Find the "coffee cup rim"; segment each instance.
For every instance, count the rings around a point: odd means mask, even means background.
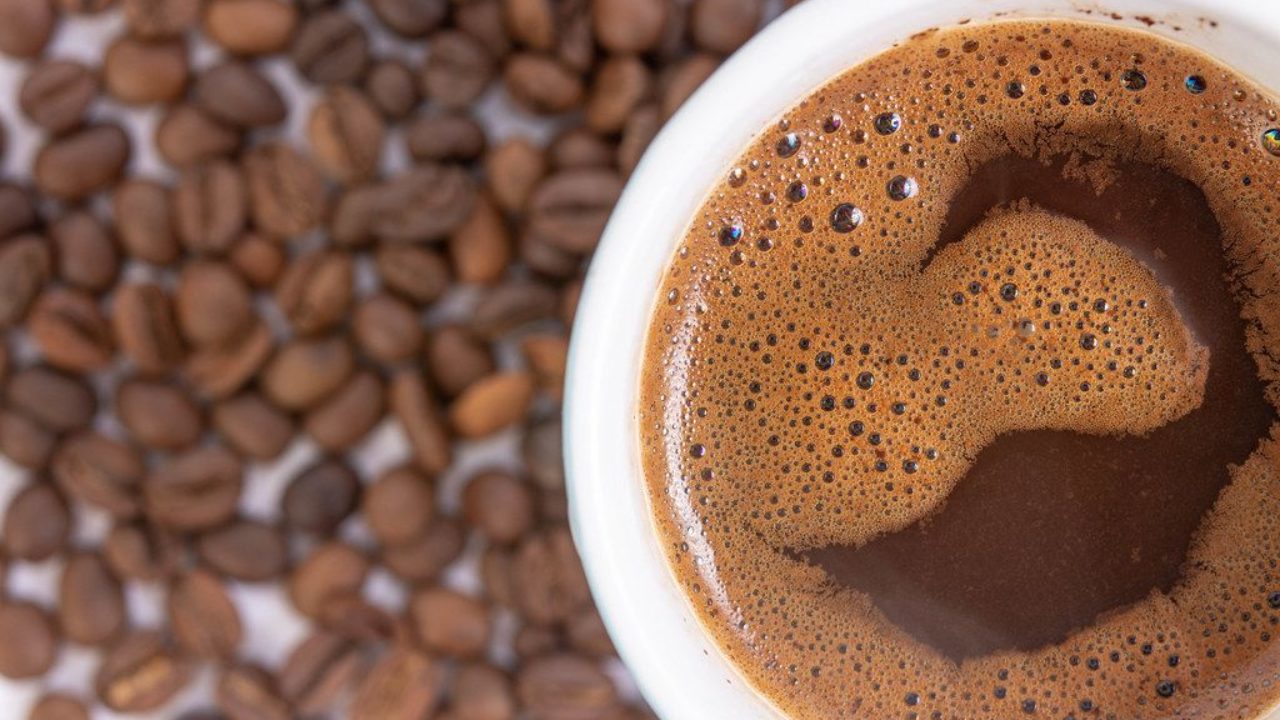
[[[1250,0],[1104,0],[1095,4],[1069,0],[898,0],[892,3],[857,3],[846,0],[806,0],[771,23],[734,54],[691,96],[656,136],[632,174],[602,236],[580,295],[567,367],[563,437],[570,524],[598,610],[619,653],[653,710],[667,720],[782,718],[786,716],[749,682],[713,641],[671,571],[654,526],[642,472],[637,407],[645,335],[662,276],[697,208],[747,144],[790,106],[837,73],[925,29],[996,19],[1058,18],[1102,23],[1153,32],[1200,49],[1277,93],[1280,87],[1264,80],[1280,63],[1280,27],[1266,4]],[[1280,720],[1280,704],[1260,717]]]

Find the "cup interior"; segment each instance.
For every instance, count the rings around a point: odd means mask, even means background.
[[[1248,0],[1103,0],[1097,3],[1066,0],[903,0],[869,3],[840,0],[806,0],[767,27],[725,63],[671,119],[646,151],[617,205],[596,252],[581,296],[570,353],[565,403],[564,443],[572,529],[598,606],[614,642],[651,706],[662,718],[745,719],[785,717],[767,699],[755,692],[705,632],[668,566],[653,525],[641,471],[637,407],[643,346],[651,311],[664,270],[696,209],[749,141],[791,105],[836,74],[918,32],[973,21],[1012,18],[1058,18],[1103,23],[1152,32],[1198,48],[1277,93],[1280,88],[1272,78],[1280,68],[1280,25],[1268,3]],[[1280,708],[1263,717],[1280,720]]]

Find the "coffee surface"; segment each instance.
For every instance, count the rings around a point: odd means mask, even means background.
[[[918,36],[833,79],[760,135],[701,207],[670,266],[651,322],[640,405],[646,479],[672,565],[707,627],[760,690],[795,717],[1251,717],[1274,704],[1278,656],[1270,637],[1280,617],[1280,571],[1276,567],[1277,450],[1269,436],[1276,415],[1277,275],[1273,259],[1280,163],[1274,99],[1204,55],[1149,34],[1081,23],[1020,21],[962,27]]]

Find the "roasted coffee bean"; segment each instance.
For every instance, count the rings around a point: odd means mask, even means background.
[[[476,158],[483,152],[485,145],[484,129],[471,117],[459,114],[434,114],[418,116],[404,128],[406,146],[413,157],[420,161],[464,161]]]
[[[191,357],[185,367],[185,376],[188,382],[203,395],[212,398],[224,398],[236,392],[259,370],[271,355],[274,347],[271,333],[266,324],[259,319],[255,319],[251,327],[227,347],[202,349]]]
[[[428,478],[410,467],[399,467],[386,472],[367,488],[361,504],[361,512],[374,537],[385,546],[402,545],[421,537],[430,525],[435,505],[433,488]]]
[[[22,413],[0,408],[0,454],[15,464],[33,470],[43,469],[57,443],[57,436],[53,432]]]
[[[426,363],[436,387],[448,397],[457,396],[473,383],[493,372],[495,364],[488,347],[462,326],[446,325],[437,329],[429,335],[426,353]]]
[[[248,216],[248,196],[243,176],[237,167],[229,162],[219,160],[193,167],[183,172],[173,193],[174,220],[179,238],[188,249],[196,253],[225,254],[240,235]]]
[[[511,681],[502,670],[484,663],[473,663],[458,668],[452,678],[449,710],[455,720],[515,720],[518,710]]]
[[[589,127],[597,133],[610,134],[621,131],[632,112],[645,98],[650,90],[650,75],[645,63],[633,56],[616,56],[605,61],[597,70],[585,108],[585,118]]]
[[[506,87],[514,99],[529,111],[539,114],[555,114],[568,112],[581,104],[584,93],[582,81],[578,75],[556,59],[529,53],[522,53],[508,59],[503,76]]]
[[[296,332],[302,335],[311,335],[331,329],[343,319],[349,308],[354,292],[354,263],[350,254],[338,251],[319,251],[293,258],[280,277],[275,294],[276,302]]]
[[[0,600],[0,675],[13,680],[32,678],[43,674],[51,668],[56,658],[59,642],[53,621],[47,612],[32,603],[12,600]]]
[[[671,67],[670,71],[662,78],[661,107],[663,119],[670,118],[676,111],[715,70],[720,61],[712,55],[698,54],[689,57]]]
[[[425,305],[435,301],[447,290],[450,280],[448,266],[438,254],[423,248],[406,245],[381,245],[374,254],[376,267],[386,289],[416,304]]]
[[[43,696],[33,705],[26,720],[90,720],[89,712],[84,703],[72,696],[60,693],[51,693]]]
[[[336,244],[343,247],[355,247],[369,244],[372,239],[372,226],[378,214],[384,211],[383,183],[342,188],[331,215],[327,229],[331,240]]]
[[[229,264],[216,261],[193,261],[184,266],[179,277],[175,299],[176,316],[183,335],[189,343],[196,347],[225,346],[242,335],[253,319],[251,289]]]
[[[391,295],[381,293],[369,297],[359,304],[352,319],[352,330],[359,348],[366,356],[383,363],[393,364],[414,358],[421,351],[423,334],[417,311],[409,304]]]
[[[231,578],[246,582],[261,582],[277,578],[284,572],[288,561],[288,548],[283,533],[275,526],[251,520],[240,520],[224,527],[210,531],[200,536],[195,543],[195,549],[201,561],[217,572]]]
[[[449,4],[444,0],[368,0],[368,5],[385,26],[397,34],[407,37],[421,37],[440,25],[446,14]]]
[[[531,404],[535,388],[533,376],[526,372],[504,372],[491,375],[472,384],[450,405],[449,412],[450,423],[456,432],[464,438],[475,438],[484,437],[520,421]]]
[[[16,241],[15,235],[34,228],[37,222],[35,201],[30,191],[25,187],[9,182],[0,181],[0,239],[9,239],[9,244]]]
[[[162,117],[156,128],[155,145],[165,160],[179,168],[228,155],[240,145],[240,133],[233,127],[220,122],[194,105],[184,104],[172,107]]]
[[[200,0],[121,0],[127,27],[134,36],[145,39],[156,39],[174,37],[183,35],[195,25],[199,16]]]
[[[494,77],[495,72],[494,61],[485,48],[477,40],[462,32],[445,30],[432,35],[428,42],[428,56],[422,71],[421,80],[424,93],[427,98],[447,108],[461,108],[475,100],[482,94]]]
[[[117,186],[113,196],[113,213],[118,234],[126,254],[143,261],[158,265],[169,265],[178,257],[180,247],[173,230],[173,221],[168,188],[158,182],[142,179],[130,179]]]
[[[724,55],[731,53],[749,39],[761,22],[764,6],[763,0],[693,0],[691,7],[690,25],[693,40],[702,49]]]
[[[129,379],[121,383],[116,390],[115,407],[116,415],[135,440],[145,447],[161,450],[176,450],[189,446],[199,439],[205,427],[199,407],[179,386],[168,383],[135,379]]]
[[[288,444],[294,433],[293,423],[289,416],[254,392],[247,392],[214,404],[210,420],[223,439],[235,449],[249,458],[257,460],[270,460],[280,455]]]
[[[279,675],[278,684],[282,697],[290,703],[294,713],[307,716],[327,711],[333,702],[363,672],[364,660],[357,646],[351,641],[336,635],[322,632],[312,635],[298,645],[288,657]]]
[[[611,170],[582,169],[562,171],[544,180],[536,190],[530,204],[529,232],[544,242],[572,253],[587,254],[595,248],[613,207],[621,193],[623,181]]]
[[[272,82],[250,65],[237,61],[225,61],[200,73],[195,79],[192,96],[194,104],[215,119],[234,127],[253,128],[276,125],[284,120],[287,114],[287,109],[282,98]]]
[[[513,642],[513,648],[522,661],[526,662],[533,658],[548,656],[554,653],[563,651],[566,645],[561,633],[555,627],[537,624],[525,624],[518,630]]]
[[[292,571],[288,581],[289,598],[297,610],[308,617],[315,618],[319,616],[325,602],[332,596],[357,592],[363,583],[370,568],[369,561],[361,552],[349,545],[339,541],[333,541],[318,547]]]
[[[591,609],[579,613],[569,620],[567,630],[570,645],[579,652],[596,657],[604,658],[617,654],[602,619],[596,610]]]
[[[51,461],[51,474],[63,492],[72,499],[101,508],[119,518],[130,518],[140,511],[140,488],[144,471],[142,459],[132,447],[93,432],[85,432],[68,437],[59,444]]]
[[[194,570],[177,580],[169,590],[167,605],[169,625],[179,646],[188,653],[196,656],[226,660],[233,657],[242,639],[242,626],[238,612],[222,582],[213,574],[203,570]]]
[[[480,42],[493,58],[501,60],[510,52],[512,44],[503,20],[503,11],[500,0],[474,0],[463,5],[453,5],[453,21],[458,28]]]
[[[316,84],[325,85],[353,82],[362,76],[369,59],[369,43],[365,28],[344,12],[337,10],[325,10],[308,16],[297,28],[290,52],[291,57],[300,74]]]
[[[418,371],[409,369],[397,372],[391,382],[388,395],[390,408],[404,431],[418,466],[430,474],[437,474],[446,469],[451,461],[450,439],[444,422],[440,415],[435,401]]]
[[[209,445],[172,457],[151,472],[142,485],[146,514],[150,520],[162,526],[182,531],[197,531],[209,529],[227,522],[235,513],[243,480],[241,462],[228,450],[220,446]]]
[[[139,630],[125,635],[106,652],[94,680],[98,696],[107,707],[117,712],[134,713],[146,712],[164,705],[184,687],[190,679],[192,668],[169,647],[158,632]]]
[[[287,238],[305,233],[320,222],[325,208],[325,189],[322,177],[309,157],[286,145],[278,143],[259,144],[244,160],[250,196],[252,216],[259,229],[279,237]]]
[[[562,25],[555,53],[557,59],[569,69],[579,74],[586,74],[591,68],[596,56],[596,45],[591,18],[588,13],[574,9],[570,4],[561,7]]]
[[[124,579],[151,582],[167,579],[173,576],[184,563],[186,556],[185,546],[173,533],[142,521],[114,525],[103,544],[103,557],[114,574]]]
[[[662,123],[661,109],[654,104],[648,104],[636,109],[626,123],[622,136],[619,142],[617,164],[622,174],[627,175],[634,170],[645,150],[656,135]]]
[[[33,235],[23,235],[0,244],[0,328],[12,326],[22,321],[31,305],[52,275],[53,261],[47,242],[43,238]]]
[[[123,588],[102,557],[96,553],[80,552],[71,556],[64,567],[59,586],[58,605],[59,626],[67,639],[73,642],[94,646],[103,645],[119,635],[126,626],[127,618]]]
[[[52,33],[57,20],[51,0],[0,0],[0,52],[17,58],[35,58],[42,52]]]
[[[361,487],[358,477],[352,469],[338,460],[323,460],[302,470],[292,478],[281,501],[282,522],[292,530],[323,535],[331,534],[354,510],[358,504]]]
[[[482,655],[489,641],[491,625],[488,609],[482,602],[445,588],[428,588],[415,593],[409,603],[409,612],[417,637],[424,647],[430,651],[454,657],[473,659]]]
[[[333,595],[325,599],[317,621],[320,627],[339,636],[353,640],[380,643],[390,641],[403,641],[409,636],[403,620],[365,600],[357,590],[349,593]]]
[[[541,283],[532,281],[515,281],[491,288],[475,306],[470,324],[471,329],[482,338],[495,341],[501,335],[528,324],[554,316],[558,299],[552,289]]]
[[[267,671],[255,666],[242,664],[230,667],[221,675],[216,690],[216,698],[219,708],[233,720],[290,720],[293,716],[289,706],[279,695],[275,680]]]
[[[202,19],[204,32],[211,39],[229,53],[237,55],[258,55],[279,52],[288,46],[298,21],[299,12],[294,4],[285,0],[213,0],[205,5]]]
[[[564,621],[590,603],[590,592],[567,527],[555,526],[525,538],[518,547],[512,568],[515,598],[523,615],[537,623],[551,623]]]
[[[3,546],[6,553],[13,558],[36,562],[47,559],[65,549],[70,533],[72,518],[66,502],[52,483],[34,482],[21,489],[10,501],[3,518]]]
[[[594,663],[582,657],[566,654],[558,654],[535,659],[522,666],[517,677],[517,696],[531,720],[557,720],[616,717],[619,712],[617,692],[609,677]]]
[[[49,237],[57,251],[58,275],[62,281],[90,292],[100,293],[110,288],[116,279],[120,263],[119,253],[110,231],[93,215],[82,211],[73,211],[57,219],[48,229]]]
[[[228,259],[248,282],[256,288],[263,288],[274,285],[284,268],[287,258],[281,245],[270,241],[255,233],[249,233],[241,236],[233,245]]]
[[[66,432],[87,426],[96,411],[96,402],[92,391],[81,378],[71,376],[43,366],[32,366],[15,372],[9,379],[5,389],[5,399],[9,408],[22,414],[54,432]]]
[[[107,49],[103,65],[103,77],[105,89],[115,99],[126,104],[147,104],[173,101],[184,95],[189,75],[189,66],[186,42],[180,38],[168,40],[147,41],[125,36],[116,40]]]
[[[18,96],[18,105],[25,116],[35,124],[48,132],[59,134],[73,129],[82,123],[89,107],[99,91],[99,82],[95,73],[85,65],[75,60],[61,59],[43,60],[34,66],[21,85]]]
[[[667,13],[667,6],[664,0],[591,0],[591,10],[595,34],[602,46],[608,50],[618,53],[630,53],[641,52],[653,48],[661,37]]]
[[[466,221],[450,236],[448,248],[455,275],[460,282],[489,284],[496,282],[503,276],[512,256],[510,239],[507,227],[501,212],[487,194],[478,195],[471,212]]]
[[[385,59],[378,62],[371,67],[365,79],[364,86],[365,92],[374,105],[389,119],[400,120],[407,116],[418,104],[420,100],[417,81],[411,69],[402,61],[395,59]]]
[[[463,494],[463,508],[466,521],[481,532],[490,542],[502,544],[515,542],[533,526],[536,518],[535,498],[531,487],[526,483],[507,473],[499,471],[484,471],[469,480]]]
[[[75,289],[47,290],[36,300],[27,319],[27,329],[44,357],[51,365],[71,371],[91,371],[105,367],[111,361],[114,349],[114,342],[111,329],[92,296]]]
[[[451,165],[419,165],[383,184],[378,191],[379,200],[370,227],[374,236],[381,240],[391,242],[424,242],[442,239],[462,224],[468,216],[476,194],[474,182],[464,169]]]
[[[566,336],[554,333],[541,333],[527,336],[521,341],[521,349],[528,365],[535,375],[539,387],[556,397],[561,397],[564,385],[569,344]]]
[[[111,315],[115,336],[122,351],[141,372],[155,374],[164,372],[178,365],[184,358],[185,350],[169,297],[158,285],[132,283],[119,286],[114,297],[113,311]]]
[[[384,386],[379,374],[366,370],[361,370],[352,375],[341,387],[306,415],[303,426],[307,434],[321,447],[332,452],[340,452],[350,449],[360,441],[382,420],[386,403]]]
[[[548,147],[547,151],[551,166],[556,170],[568,170],[592,168],[609,168],[612,164],[615,153],[610,143],[585,127],[571,127],[557,134]]]
[[[335,86],[313,107],[308,126],[308,137],[318,165],[330,178],[343,183],[352,184],[371,179],[379,168],[385,131],[384,121],[373,103],[361,91],[345,86]]]
[[[432,581],[451,563],[461,555],[466,541],[465,532],[459,523],[451,518],[438,517],[431,520],[428,528],[422,536],[402,545],[383,548],[381,559],[386,568],[402,580],[411,584],[419,584]]]
[[[70,14],[98,14],[115,6],[117,0],[55,0],[56,5],[65,13]]]
[[[408,647],[397,645],[388,651],[370,670],[356,690],[348,715],[351,720],[417,720],[430,715],[442,688],[443,671],[429,656]]]
[[[515,41],[532,50],[544,52],[549,52],[555,49],[557,41],[557,27],[556,6],[549,0],[503,0],[502,4],[505,24]]]
[[[343,384],[354,369],[354,356],[350,345],[342,336],[311,339],[297,339],[283,346],[270,361],[259,378],[261,387],[265,395],[281,408],[291,411],[304,411],[315,407]]]
[[[124,131],[116,125],[97,125],[84,128],[46,143],[37,153],[32,172],[37,188],[48,195],[67,201],[79,200],[106,188],[120,176],[130,156],[130,142]]]

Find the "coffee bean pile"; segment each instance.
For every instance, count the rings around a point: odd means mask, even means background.
[[[165,708],[198,676],[212,676],[214,692],[185,717],[267,720],[303,717],[577,720],[652,717],[604,671],[616,662],[567,529],[559,413],[568,336],[585,266],[627,176],[661,124],[768,13],[757,0],[0,0],[0,52],[23,63],[23,80],[8,104],[40,135],[38,150],[0,188],[0,452],[23,479],[0,517],[0,675],[44,686],[30,719],[84,719],[95,706],[131,714]],[[278,589],[309,625],[306,636],[275,666],[244,657],[249,629],[243,589]],[[119,32],[96,63],[55,53],[59,30],[110,13]],[[41,678],[74,648],[94,649],[93,694],[56,691]],[[57,575],[55,603],[16,592],[12,576],[38,564]],[[261,471],[300,450],[308,456],[264,507]],[[458,461],[481,446],[518,447],[519,464],[461,467]],[[163,598],[162,618],[135,617],[133,596],[150,592]],[[370,463],[370,439],[390,433],[402,457]],[[516,116],[525,134],[493,133],[495,115]],[[376,583],[394,585],[396,603],[373,597]]]

